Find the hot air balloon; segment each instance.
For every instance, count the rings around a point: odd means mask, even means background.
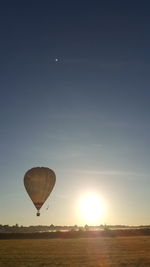
[[[54,171],[46,167],[34,167],[26,172],[24,176],[24,185],[28,194],[31,199],[37,210],[37,216],[40,216],[40,212],[39,212],[42,206],[46,200],[49,196],[52,191],[56,181],[56,177]]]

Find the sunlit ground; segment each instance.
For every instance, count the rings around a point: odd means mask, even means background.
[[[50,266],[65,267],[69,266],[74,267],[99,267],[101,266],[106,267],[111,266],[118,267],[125,266],[127,267],[136,266],[140,267],[145,266],[150,266],[150,236],[143,236],[138,237],[134,236],[135,237],[99,238],[86,238],[64,239],[45,239],[9,240],[0,240],[0,266],[5,267],[27,267]]]
[[[82,220],[83,224],[94,225],[99,225],[103,222],[102,221],[104,214],[105,210],[105,206],[103,201],[98,194],[90,193],[82,196],[81,197],[79,201],[79,210],[80,216]]]

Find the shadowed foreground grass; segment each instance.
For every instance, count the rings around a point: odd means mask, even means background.
[[[31,267],[58,266],[62,267],[66,266],[75,267],[73,266],[79,267],[114,266],[114,267],[121,266],[150,266],[150,236],[139,237],[120,237],[112,238],[108,237],[104,238],[66,239],[38,239],[34,240],[29,239],[25,240],[0,240],[0,266],[4,266],[19,267],[26,266]]]

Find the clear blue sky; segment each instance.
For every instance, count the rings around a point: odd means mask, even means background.
[[[75,1],[3,1],[0,6],[0,106],[0,224],[13,224],[17,223],[25,225],[44,224],[59,224],[63,225],[83,224],[78,214],[77,202],[81,195],[87,192],[95,192],[103,198],[107,207],[104,220],[99,223],[116,224],[150,224],[149,204],[150,200],[150,60],[150,37],[149,33],[150,25],[150,1],[130,1],[125,1]],[[33,166],[46,166],[51,168],[55,171],[57,179],[56,185],[47,203],[42,209],[42,215],[39,219],[35,217],[35,209],[24,190],[23,179],[24,173]],[[53,62],[55,58],[61,59],[57,62]],[[49,211],[45,209],[49,202]]]

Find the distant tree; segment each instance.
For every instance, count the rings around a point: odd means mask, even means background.
[[[55,227],[52,223],[50,226],[50,230],[52,231],[55,230]]]
[[[84,227],[85,230],[88,231],[89,231],[89,226],[86,224]]]

